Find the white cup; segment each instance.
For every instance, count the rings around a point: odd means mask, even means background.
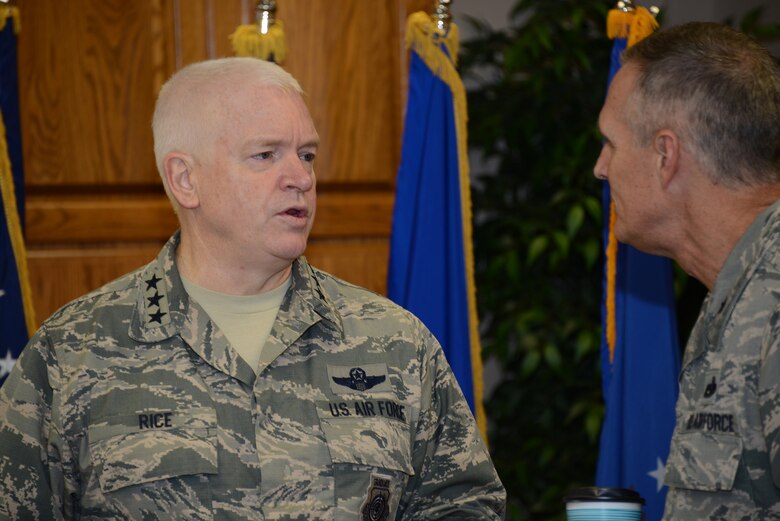
[[[572,490],[564,499],[566,505],[567,521],[643,521],[643,506],[645,502],[637,492],[629,489],[596,487],[585,487]]]

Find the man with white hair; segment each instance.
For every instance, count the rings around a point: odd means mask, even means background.
[[[320,141],[296,81],[276,65],[251,58],[229,58],[192,64],[178,72],[161,90],[154,115],[155,155],[166,190],[179,217],[180,228],[152,263],[66,305],[42,325],[23,353],[0,394],[0,519],[178,519],[283,520],[502,519],[506,495],[438,343],[417,319],[388,300],[311,267],[303,256],[316,208],[314,161]]]

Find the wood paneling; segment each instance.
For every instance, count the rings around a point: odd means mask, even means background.
[[[318,175],[321,182],[374,182],[391,187],[399,164],[401,124],[401,77],[399,20],[402,13],[397,2],[367,2],[363,0],[343,0],[338,3],[306,0],[288,0],[279,3],[279,17],[285,20],[289,47],[294,50],[284,65],[300,82],[309,95],[312,114],[324,146],[318,157]]]
[[[30,271],[30,284],[35,299],[36,319],[40,322],[66,303],[120,276],[146,264],[156,257],[163,242],[157,243],[112,244],[108,243],[96,248],[81,246],[77,248],[37,249],[31,248],[28,252],[28,267]],[[308,260],[319,268],[351,282],[379,293],[385,292],[388,252],[388,241],[380,238],[363,240],[312,240],[306,254]]]
[[[45,196],[32,198],[27,205],[27,241],[31,244],[93,243],[119,241],[165,241],[176,229],[178,224],[170,204],[165,196],[139,194],[115,195],[100,195]],[[318,208],[312,235],[313,239],[326,238],[387,237],[390,231],[393,198],[391,194],[384,192],[357,191],[348,193],[339,192],[322,194],[318,197]]]
[[[129,2],[122,0],[70,0],[66,3],[50,1],[21,2],[22,30],[19,36],[20,96],[26,181],[28,187],[75,185],[149,184],[157,182],[151,150],[150,118],[156,93],[154,80],[169,69],[160,54],[152,55],[152,44],[161,37],[151,33],[159,24],[152,23],[156,14],[152,1]]]
[[[71,0],[19,2],[23,27],[19,41],[20,83],[24,153],[28,199],[26,220],[31,279],[39,321],[69,300],[150,261],[176,226],[176,219],[164,195],[154,162],[150,122],[155,99],[161,85],[179,67],[199,60],[231,55],[229,36],[239,24],[254,22],[254,0]],[[307,255],[314,265],[373,291],[384,292],[395,175],[399,163],[407,56],[402,43],[407,13],[432,7],[432,0],[279,0],[278,18],[284,21],[289,52],[285,66],[301,83],[322,141],[316,167],[320,192],[317,215]]]
[[[378,293],[384,293],[386,287],[387,265],[389,250],[388,241],[382,239],[370,240],[363,239],[351,241],[343,240],[330,241],[328,240],[312,241],[305,255],[312,265],[343,279]]]
[[[49,248],[39,249],[35,247],[28,248],[28,265],[31,289],[33,294],[37,321],[41,322],[64,304],[75,298],[147,263],[158,254],[161,243],[141,244],[116,244],[108,243],[96,248],[91,248],[81,245],[77,248]]]

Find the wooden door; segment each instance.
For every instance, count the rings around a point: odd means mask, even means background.
[[[246,0],[36,0],[19,2],[22,24],[19,42],[21,110],[27,198],[26,229],[30,275],[38,322],[69,300],[150,261],[178,225],[164,194],[154,162],[150,121],[159,86],[177,69],[194,61],[231,55],[228,36],[238,25],[253,20],[254,3]],[[406,68],[403,34],[406,16],[414,10],[431,8],[432,0],[278,0],[277,15],[285,24],[289,53],[284,66],[301,82],[323,144],[316,163],[319,196],[318,213],[307,255],[314,265],[374,291],[384,292],[395,175],[399,161]]]

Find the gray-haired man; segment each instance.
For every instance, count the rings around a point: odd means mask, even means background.
[[[598,122],[606,142],[594,170],[596,177],[609,181],[617,215],[616,238],[651,253],[670,256],[710,290],[687,346],[680,381],[676,424],[664,481],[669,487],[664,520],[749,520],[780,519],[780,201],[780,69],[768,51],[740,33],[718,24],[695,23],[660,31],[625,51],[623,66],[612,83]]]

